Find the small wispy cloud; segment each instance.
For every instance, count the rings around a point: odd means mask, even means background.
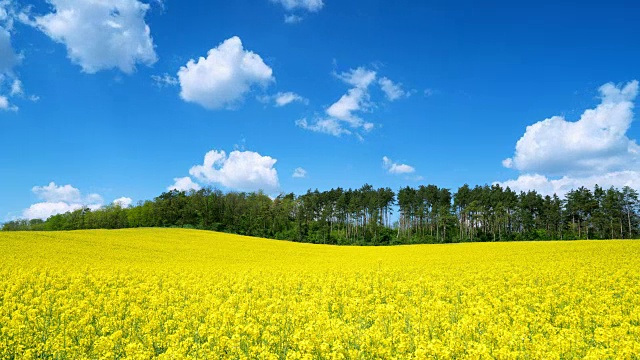
[[[304,169],[300,167],[299,167],[295,169],[292,175],[293,178],[305,178],[307,174],[307,171]]]
[[[388,173],[397,175],[402,174],[411,174],[415,172],[415,168],[409,165],[405,164],[401,164],[394,162],[385,155],[382,160],[383,160],[383,168],[387,170]]]

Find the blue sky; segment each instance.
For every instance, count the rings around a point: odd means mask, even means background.
[[[172,187],[184,189],[210,185],[226,190],[265,190],[271,194],[364,185],[398,187],[431,184],[454,189],[463,184],[501,183],[517,190],[534,189],[549,194],[592,184],[640,187],[640,149],[634,140],[640,136],[633,109],[638,89],[640,49],[633,39],[640,38],[640,6],[636,1],[574,2],[372,1],[288,0],[191,1],[86,0],[0,1],[0,219],[43,217],[84,205],[98,207],[118,200],[124,204],[152,198]]]

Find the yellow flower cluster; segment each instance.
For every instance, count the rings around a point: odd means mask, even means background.
[[[394,247],[340,247],[292,243],[193,230],[139,229],[35,233],[0,233],[0,359],[182,359],[429,359],[465,358],[478,359],[637,358],[640,353],[640,241],[610,241],[540,242],[400,246]]]

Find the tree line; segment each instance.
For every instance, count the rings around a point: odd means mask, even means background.
[[[556,195],[544,196],[535,191],[517,192],[496,184],[471,187],[465,184],[455,192],[433,185],[422,185],[416,188],[404,187],[395,192],[389,188],[376,188],[367,184],[358,189],[332,189],[327,191],[309,190],[304,195],[284,194],[271,198],[262,192],[223,192],[219,189],[207,188],[188,192],[168,191],[155,198],[127,208],[112,204],[93,211],[87,207],[52,216],[45,220],[18,220],[5,223],[1,230],[48,230],[111,229],[143,227],[175,227],[205,229],[245,235],[304,242],[347,245],[371,245],[489,241],[637,238],[640,234],[640,204],[638,192],[630,187],[605,189],[596,185],[593,190],[583,187],[570,191],[562,198]]]

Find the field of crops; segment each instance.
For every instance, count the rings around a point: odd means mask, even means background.
[[[500,358],[544,359],[559,358],[637,358],[640,353],[640,241],[603,241],[492,243],[382,247],[340,247],[292,243],[191,230],[141,229],[131,230],[30,233],[0,233],[0,359],[155,358],[245,359]]]

